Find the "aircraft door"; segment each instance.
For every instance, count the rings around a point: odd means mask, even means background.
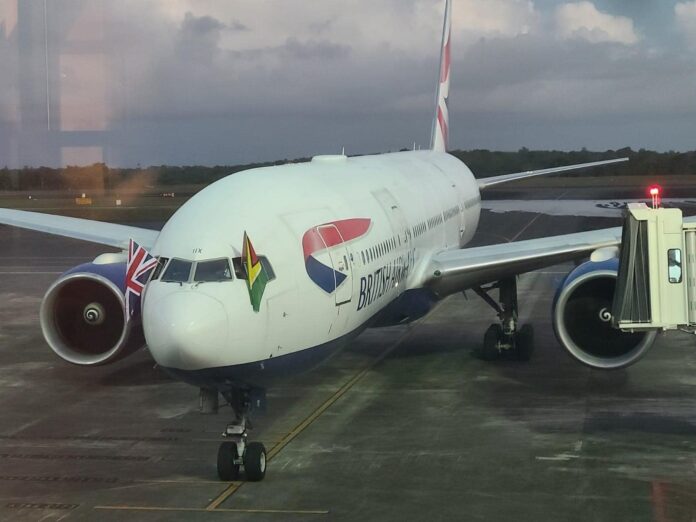
[[[397,261],[399,269],[409,269],[407,258],[410,259],[411,240],[408,223],[402,210],[399,204],[391,192],[387,189],[381,189],[373,192],[374,196],[382,208],[389,221],[392,232],[397,239],[397,246],[403,254]],[[407,287],[403,284],[398,291],[400,293]]]
[[[338,228],[332,224],[327,224],[316,227],[318,234],[326,248],[325,252],[332,267],[335,287],[334,293],[336,306],[342,305],[351,301],[353,283],[350,253]]]
[[[456,195],[456,200],[459,211],[458,218],[458,237],[459,247],[463,246],[463,239],[466,233],[467,222],[466,217],[467,210],[466,209],[464,192],[460,184],[458,184],[453,176],[445,174],[450,184]]]
[[[390,223],[394,235],[398,237],[407,244],[409,239],[406,232],[409,228],[403,212],[397,201],[389,190],[385,189],[379,189],[381,190],[374,191],[373,194],[385,213]]]

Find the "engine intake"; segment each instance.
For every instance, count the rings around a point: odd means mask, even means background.
[[[640,359],[653,344],[657,332],[645,332],[629,333],[613,328],[611,311],[618,270],[618,259],[611,259],[600,262],[589,261],[579,266],[568,275],[559,289],[554,302],[553,319],[554,329],[559,341],[574,358],[591,367],[601,369],[618,369],[631,365]]]
[[[140,322],[136,320],[125,321],[123,282],[125,278],[125,263],[115,263],[104,265],[89,263],[75,268],[62,276],[48,289],[41,306],[40,318],[43,335],[54,352],[66,361],[77,365],[90,366],[110,363],[131,353],[144,345],[144,338]]]

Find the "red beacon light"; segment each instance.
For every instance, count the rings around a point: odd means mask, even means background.
[[[661,203],[661,198],[662,190],[659,185],[653,185],[649,187],[648,191],[652,201],[652,205],[653,209],[658,208]]]

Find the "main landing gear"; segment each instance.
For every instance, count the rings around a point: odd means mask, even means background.
[[[533,350],[534,333],[532,325],[526,324],[518,329],[518,310],[516,277],[503,279],[487,288],[478,287],[473,290],[478,295],[490,306],[495,310],[501,323],[492,324],[487,330],[484,336],[483,346],[473,352],[478,357],[487,361],[505,358],[526,361],[530,360]],[[490,291],[497,288],[499,292],[499,304],[489,295]]]
[[[248,414],[251,408],[250,392],[246,390],[233,390],[221,393],[235,412],[235,420],[229,424],[222,436],[230,440],[224,442],[219,446],[217,462],[217,467],[219,478],[224,481],[234,481],[240,478],[240,467],[244,468],[246,480],[251,481],[261,481],[265,476],[267,460],[266,450],[263,444],[259,442],[247,442],[248,431],[252,426],[248,418]]]

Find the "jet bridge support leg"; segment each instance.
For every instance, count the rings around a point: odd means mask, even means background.
[[[241,466],[245,471],[246,479],[250,481],[260,481],[265,477],[266,467],[266,451],[264,445],[259,442],[247,442],[248,430],[252,428],[248,415],[252,408],[253,401],[252,395],[256,390],[234,388],[221,393],[235,413],[235,420],[227,426],[222,436],[228,439],[219,446],[217,464],[219,478],[224,481],[233,481],[238,480]]]
[[[511,356],[519,360],[528,361],[531,357],[533,349],[533,327],[527,324],[518,329],[518,315],[517,282],[516,276],[503,279],[488,287],[477,287],[473,289],[489,306],[495,310],[501,322],[490,325],[485,334],[483,344],[475,353],[482,360],[492,360]],[[498,288],[499,302],[495,301],[488,293]]]

